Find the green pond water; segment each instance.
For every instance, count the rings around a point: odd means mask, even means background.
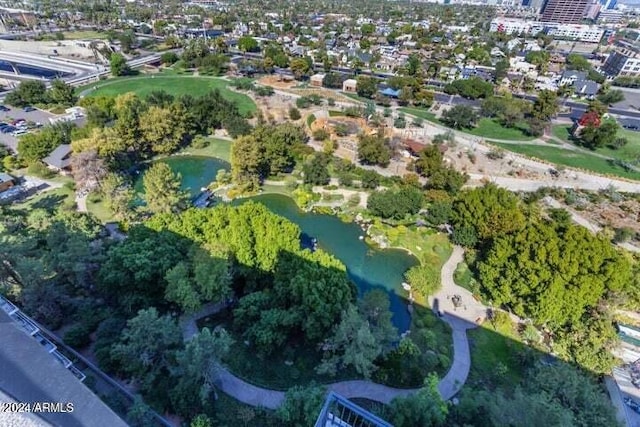
[[[402,289],[403,275],[409,268],[419,263],[415,257],[402,250],[392,249],[386,249],[382,250],[373,248],[359,238],[365,234],[357,224],[344,222],[334,215],[308,213],[300,210],[292,199],[284,195],[274,194],[266,194],[235,201],[236,205],[249,199],[263,204],[273,212],[290,220],[298,225],[304,234],[317,240],[318,247],[332,254],[345,264],[350,277],[357,286],[360,294],[375,288],[383,289],[389,294],[393,318],[393,322],[401,333],[410,328],[410,315],[407,308],[407,292]]]
[[[332,254],[345,264],[350,277],[356,285],[360,294],[372,289],[377,288],[385,290],[389,295],[393,317],[393,322],[401,333],[410,328],[410,315],[407,309],[407,293],[402,289],[403,275],[410,267],[418,264],[418,260],[403,250],[389,249],[381,250],[372,248],[359,238],[365,234],[357,224],[344,222],[333,215],[302,212],[290,197],[277,194],[266,194],[232,202],[237,204],[252,200],[263,204],[273,212],[284,217],[297,224],[303,233],[303,239],[316,238],[318,247]],[[219,169],[229,170],[229,163],[212,157],[190,156],[175,156],[157,161],[167,163],[174,172],[180,173],[182,177],[182,188],[195,197],[201,189],[213,181]],[[136,183],[136,191],[143,192],[141,176]]]
[[[230,170],[230,165],[223,160],[210,157],[198,156],[174,156],[156,161],[168,164],[174,173],[180,173],[182,178],[181,185],[182,189],[189,192],[192,197],[197,196],[202,188],[214,181],[217,173],[220,169]],[[142,177],[143,173],[142,171],[135,183],[135,191],[138,193],[143,193]]]

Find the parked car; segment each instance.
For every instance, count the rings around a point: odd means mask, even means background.
[[[27,106],[23,108],[23,111],[26,112],[31,112],[36,110],[37,109],[31,106]]]
[[[23,120],[25,119],[20,118],[18,119],[16,119],[11,122],[10,123],[15,126],[16,125],[27,121]]]
[[[5,127],[0,129],[0,132],[5,133],[10,133],[16,130],[16,128],[12,126],[7,126]]]
[[[27,131],[23,129],[15,129],[17,130],[13,131],[12,135],[16,137],[19,136],[26,134],[27,134]]]
[[[10,108],[9,108],[4,105],[0,105],[0,111],[5,111],[3,112],[10,111]]]

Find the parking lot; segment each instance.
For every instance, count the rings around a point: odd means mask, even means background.
[[[0,122],[6,123],[10,123],[16,120],[22,119],[28,122],[39,123],[43,125],[47,125],[50,123],[49,119],[57,116],[45,111],[37,110],[26,112],[21,108],[7,106],[11,110],[7,111],[0,111]],[[0,143],[10,148],[15,152],[17,150],[18,138],[9,133],[0,133]]]

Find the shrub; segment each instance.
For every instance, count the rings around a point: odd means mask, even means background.
[[[90,335],[91,331],[89,329],[86,325],[74,325],[65,333],[64,338],[64,342],[70,346],[76,349],[80,349],[88,346],[91,342]]]
[[[327,102],[329,106],[335,106],[336,102],[335,103],[335,99],[331,98],[327,98]]]
[[[289,116],[291,120],[297,120],[301,118],[301,116],[300,112],[297,108],[293,107],[292,106],[289,110]]]
[[[209,140],[201,135],[196,135],[193,139],[191,143],[191,147],[195,149],[202,149],[208,147],[210,144],[210,140]]]
[[[27,169],[27,174],[34,175],[40,178],[47,179],[51,178],[56,175],[54,171],[50,170],[47,166],[40,162],[33,162]]]
[[[323,129],[318,129],[313,132],[313,136],[314,140],[319,141],[323,141],[328,138],[330,137],[329,132]]]

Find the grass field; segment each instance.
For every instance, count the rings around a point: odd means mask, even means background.
[[[476,127],[472,129],[464,129],[463,132],[477,136],[488,138],[502,139],[506,140],[523,141],[532,140],[536,138],[525,134],[526,128],[524,124],[516,128],[508,128],[501,125],[492,119],[486,118],[481,118]],[[402,107],[397,110],[423,119],[444,126],[436,117],[435,114],[423,109],[411,107]]]
[[[220,78],[197,77],[170,75],[156,75],[152,76],[115,78],[88,86],[97,88],[89,92],[86,96],[96,96],[100,95],[115,96],[124,93],[133,92],[142,97],[147,95],[154,91],[163,90],[171,95],[178,96],[187,94],[194,96],[202,95],[211,90],[218,89],[225,99],[235,102],[242,114],[252,113],[257,110],[255,103],[246,95],[234,92],[228,89],[229,82]]]
[[[521,380],[523,373],[523,368],[517,356],[526,346],[520,340],[514,324],[508,321],[494,327],[489,321],[477,329],[472,329],[467,332],[470,341],[471,359],[470,382],[479,381],[488,381],[510,385],[516,384]]]
[[[619,149],[613,149],[609,147],[604,147],[596,149],[594,152],[625,161],[632,162],[640,159],[640,132],[631,131],[623,129],[620,129],[617,135],[619,137],[627,138],[627,144]],[[575,141],[570,134],[571,126],[565,125],[556,125],[552,127],[552,134],[557,138],[565,142],[571,143],[575,143]]]
[[[525,141],[536,139],[535,137],[525,134],[526,128],[521,124],[515,128],[508,128],[501,125],[492,119],[487,118],[483,118],[479,120],[478,124],[475,128],[463,131],[473,135],[488,138],[492,138],[508,140]]]
[[[73,201],[74,191],[66,187],[61,187],[38,193],[23,202],[17,203],[11,205],[12,209],[23,209],[29,211],[35,209],[44,209],[52,211],[66,203],[70,205]]]
[[[417,108],[407,107],[401,107],[397,109],[405,114],[409,114],[432,122],[440,124],[439,120],[436,118],[435,114],[425,110]]]
[[[114,221],[115,219],[111,210],[107,207],[105,203],[98,195],[94,194],[90,194],[87,198],[86,203],[87,209],[89,213],[93,214],[97,219],[103,223]]]
[[[210,142],[209,146],[199,149],[191,147],[187,147],[180,151],[179,154],[185,154],[197,156],[215,157],[230,162],[230,157],[232,141],[228,140],[211,137],[212,138],[207,138]]]
[[[610,160],[594,156],[587,153],[571,151],[558,147],[527,144],[508,144],[491,141],[487,141],[506,150],[526,155],[560,165],[578,168],[606,175],[613,175],[629,179],[640,180],[640,172],[630,171],[625,170],[623,167],[613,164]]]
[[[98,31],[87,30],[85,31],[67,31],[63,32],[64,38],[66,40],[91,39],[106,39],[107,37],[106,33]]]

